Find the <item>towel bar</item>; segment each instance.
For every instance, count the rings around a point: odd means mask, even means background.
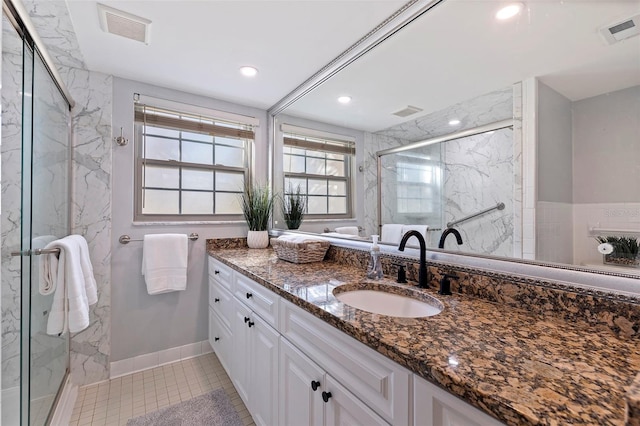
[[[121,235],[119,238],[119,242],[122,244],[127,244],[132,241],[143,241],[143,239],[133,239],[128,235],[124,234],[126,235]],[[194,241],[198,240],[199,236],[197,233],[191,233],[188,238],[193,241]]]
[[[23,256],[21,255],[28,256],[35,255],[52,254],[56,254],[60,253],[60,249],[58,248],[53,248],[51,249],[37,249],[21,251],[15,251],[11,252],[11,256]]]

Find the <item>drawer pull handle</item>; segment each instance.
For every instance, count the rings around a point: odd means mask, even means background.
[[[219,337],[215,337],[214,340],[216,342],[220,340],[220,338]]]
[[[248,327],[252,327],[255,323],[251,321],[248,322]]]
[[[244,317],[244,321],[245,323],[249,322],[250,318],[248,317]]]
[[[311,383],[311,387],[313,391],[318,391],[316,390],[320,387],[320,383],[321,382],[312,380]]]
[[[322,394],[322,398],[325,403],[327,403],[332,396],[331,392],[324,392],[323,390]]]
[[[220,301],[220,299],[219,298],[215,298],[214,301],[215,303],[216,301],[216,303]]]
[[[251,293],[246,293],[246,298],[249,299],[254,295]]]
[[[217,275],[221,272],[218,270],[214,270],[214,274]]]

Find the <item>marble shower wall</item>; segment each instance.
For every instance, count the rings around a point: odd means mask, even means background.
[[[376,152],[382,150],[444,135],[457,131],[464,130],[505,119],[514,118],[514,130],[503,130],[488,136],[479,136],[471,142],[472,149],[481,149],[493,159],[490,167],[499,170],[501,191],[499,198],[495,193],[475,197],[479,203],[472,203],[470,197],[463,201],[445,195],[445,223],[451,217],[460,217],[496,204],[492,201],[485,206],[485,200],[500,198],[511,202],[509,207],[501,212],[509,214],[488,226],[477,227],[468,233],[480,242],[474,245],[496,254],[513,255],[521,252],[522,231],[520,227],[522,191],[521,178],[521,105],[521,84],[516,85],[483,95],[399,125],[371,134],[365,134],[365,144],[367,164],[365,180],[365,222],[367,229],[377,229],[377,185]],[[461,156],[466,160],[465,151],[470,149],[466,141],[464,146],[445,148],[443,157],[449,172],[471,171],[474,167],[464,167]],[[458,195],[463,194],[460,186],[465,180],[469,185],[471,181],[469,175],[453,177],[445,175],[446,187],[444,193],[449,189],[457,188]],[[453,116],[462,122],[454,130],[448,123]],[[509,147],[504,146],[508,138],[511,143]],[[480,173],[476,165],[474,173]],[[390,183],[382,182],[383,188]],[[487,151],[489,145],[495,148]],[[511,170],[506,170],[509,163]],[[475,157],[483,155],[478,152]]]
[[[81,234],[87,239],[98,288],[98,303],[91,307],[89,328],[71,337],[71,376],[74,383],[81,385],[107,379],[109,375],[110,329],[110,266],[111,250],[110,243],[111,221],[111,149],[112,77],[103,74],[88,71],[84,63],[65,1],[32,0],[23,2],[39,35],[53,59],[63,80],[76,103],[72,111],[73,153],[72,233]]]

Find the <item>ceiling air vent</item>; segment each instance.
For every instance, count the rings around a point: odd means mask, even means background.
[[[639,14],[604,27],[600,28],[600,32],[605,39],[609,44],[613,44],[634,36],[640,34],[640,14]]]
[[[422,109],[417,107],[411,106],[407,106],[407,107],[401,110],[394,112],[393,115],[395,115],[399,117],[406,117],[421,111],[423,111]]]
[[[103,31],[147,44],[149,44],[150,29],[151,21],[126,12],[109,7],[98,3],[98,9],[100,20],[100,24]]]

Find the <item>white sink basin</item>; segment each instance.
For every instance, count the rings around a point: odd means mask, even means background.
[[[432,304],[410,297],[377,290],[351,290],[353,291],[334,292],[335,297],[343,303],[352,307],[369,312],[384,315],[398,317],[407,317],[412,318],[433,316],[438,314],[442,311],[443,306],[437,299],[425,296],[434,300]]]

